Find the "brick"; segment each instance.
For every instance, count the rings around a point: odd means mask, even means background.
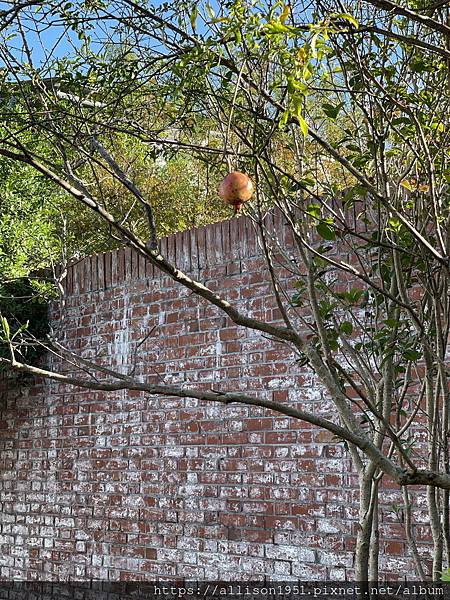
[[[138,391],[107,393],[73,389],[40,380],[23,389],[1,376],[0,384],[0,452],[2,512],[0,518],[0,578],[56,581],[71,578],[134,581],[142,580],[272,578],[283,579],[352,580],[357,521],[358,481],[342,446],[329,433],[264,408],[213,403],[187,398],[149,396]],[[180,383],[208,390],[239,391],[287,405],[304,407],[335,419],[331,403],[306,367],[300,368],[289,350],[254,331],[236,326],[226,315],[179,286],[128,247],[87,258],[68,268],[64,320],[60,322],[60,306],[49,307],[55,331],[64,328],[64,344],[107,366],[118,352],[122,373],[132,366],[136,353],[136,373],[143,381]],[[186,270],[252,316],[274,321],[280,318],[252,223],[244,216],[160,240],[162,252]],[[391,505],[402,503],[399,487],[386,476],[380,506],[381,575],[387,579],[414,574],[407,552],[404,527]],[[429,561],[431,540],[422,491],[411,490],[419,554]],[[289,253],[292,244],[279,212],[267,220]],[[413,432],[417,449],[425,443],[426,423]],[[290,290],[297,277],[283,268],[278,271]],[[155,330],[144,344],[137,346],[154,326]],[[344,277],[343,290],[355,283]],[[414,395],[421,387],[412,385]]]

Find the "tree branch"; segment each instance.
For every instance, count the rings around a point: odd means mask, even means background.
[[[158,245],[156,227],[151,204],[146,200],[136,185],[129,179],[110,154],[94,136],[91,136],[90,140],[93,147],[105,160],[122,183],[139,201],[144,207],[146,212],[150,233],[149,249],[152,251],[158,251]]]
[[[374,6],[388,11],[392,13],[404,16],[416,22],[426,26],[435,31],[437,31],[449,37],[450,37],[450,27],[437,21],[429,16],[423,15],[412,10],[398,5],[390,0],[365,0],[365,2]]]
[[[43,369],[0,357],[0,362],[9,366],[17,371],[52,380],[65,384],[93,390],[106,391],[132,390],[145,392],[154,395],[158,395],[195,398],[201,400],[220,402],[224,404],[237,403],[270,409],[280,413],[309,423],[328,430],[340,439],[345,440],[359,448],[369,456],[377,465],[383,471],[397,480],[403,476],[402,470],[386,457],[372,444],[363,431],[357,433],[334,423],[325,418],[301,409],[293,408],[274,401],[265,400],[239,393],[227,393],[175,387],[163,385],[153,385],[131,380],[121,380],[114,382],[99,382],[95,380],[86,380]],[[447,477],[449,489],[450,487],[450,477]]]
[[[228,302],[201,283],[193,279],[170,263],[159,252],[150,250],[143,241],[138,238],[126,228],[115,220],[114,217],[85,192],[79,190],[57,174],[34,158],[31,154],[17,153],[0,147],[0,155],[28,164],[57,184],[65,191],[93,210],[120,233],[129,245],[176,281],[189,289],[220,309],[228,315],[232,321],[238,325],[257,330],[285,341],[291,342],[303,348],[305,344],[298,334],[287,328],[274,325],[243,315]]]

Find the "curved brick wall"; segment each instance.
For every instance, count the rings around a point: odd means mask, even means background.
[[[266,410],[203,403],[192,399],[161,398],[126,392],[107,394],[63,387],[55,383],[33,382],[32,386],[4,380],[0,384],[0,578],[61,580],[74,579],[132,580],[164,578],[235,579],[263,578],[282,579],[352,579],[358,496],[355,475],[341,445],[335,444],[327,433]],[[52,306],[52,325],[68,346],[126,371],[135,360],[137,374],[150,380],[252,392],[270,399],[307,406],[320,413],[335,414],[311,374],[299,367],[288,350],[256,333],[237,328],[223,314],[155,270],[127,248],[87,258],[69,269],[65,304]],[[278,318],[265,266],[250,222],[243,218],[173,235],[162,241],[162,251],[182,268],[192,273],[252,315],[273,321]],[[392,508],[401,502],[399,489],[387,485],[381,510],[381,573],[394,580],[414,571],[407,552],[402,516]],[[429,534],[421,495],[416,497],[414,512],[422,552],[427,555]],[[283,243],[290,245],[278,215],[275,224]]]

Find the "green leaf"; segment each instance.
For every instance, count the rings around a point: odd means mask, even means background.
[[[333,302],[333,303],[328,300],[323,300],[319,301],[319,311],[321,316],[325,319],[329,319],[333,310],[336,308],[336,303]],[[335,335],[337,335],[335,331],[329,328],[328,332],[334,331]]]
[[[388,221],[388,225],[387,230],[392,231],[397,234],[401,232],[402,228],[402,225],[400,221],[397,217],[391,217]]]
[[[391,329],[392,329],[396,328],[400,326],[400,321],[396,319],[389,318],[384,321],[384,322],[387,327]]]
[[[292,28],[284,24],[280,21],[276,20],[270,22],[265,26],[265,30],[267,34],[283,34],[290,33],[292,32]]]
[[[302,116],[301,114],[297,113],[297,117],[300,128],[305,138],[307,136],[309,128],[308,129],[308,124]]]
[[[298,186],[301,188],[305,188],[309,187],[314,186],[316,182],[314,179],[308,177],[304,177],[299,181],[298,182]]]
[[[294,287],[297,289],[301,289],[304,290],[306,286],[306,282],[302,280],[298,280],[294,283]]]
[[[443,122],[433,121],[430,125],[430,129],[431,129],[439,133],[441,133],[445,131],[445,127]]]
[[[332,339],[328,339],[328,343],[331,350],[336,351],[339,349],[338,343],[336,339],[333,337],[330,338]]]
[[[359,27],[359,23],[356,18],[351,15],[347,13],[335,13],[330,16],[336,19],[342,19],[346,20],[350,23],[356,28],[357,28]]]
[[[7,341],[10,340],[10,328],[7,318],[2,316],[1,319],[2,328],[3,332],[3,339]]]
[[[416,360],[421,357],[421,353],[415,350],[410,349],[403,351],[402,355],[405,360],[411,361]]]
[[[11,341],[12,340],[18,335],[27,329],[28,329],[29,325],[29,320],[27,320],[26,323],[22,324],[15,332],[11,337]]]
[[[278,125],[279,129],[283,129],[286,125],[289,119],[290,115],[290,111],[288,110],[286,110],[282,115],[279,121]]]
[[[425,61],[424,59],[417,59],[412,61],[411,62],[410,67],[412,71],[419,73],[425,72],[425,71],[429,70],[429,66]]]
[[[307,206],[307,213],[311,216],[317,219],[321,218],[321,208],[319,204],[316,204],[312,203]]]
[[[198,15],[198,6],[196,5],[194,5],[193,9],[190,16],[190,20],[193,31],[194,30],[196,29],[196,23]]]
[[[338,115],[339,112],[345,103],[342,102],[337,105],[333,105],[328,103],[324,103],[322,106],[322,109],[326,116],[327,116],[332,119],[336,119]]]
[[[363,294],[363,290],[356,289],[352,289],[345,292],[340,292],[336,293],[336,296],[345,302],[349,305],[353,305],[357,304],[360,300]]]
[[[297,294],[293,294],[291,301],[294,306],[300,307],[302,306],[304,302],[304,298],[303,298],[301,293],[295,293]]]
[[[209,23],[210,24],[226,23],[230,22],[230,19],[226,17],[218,17],[220,18],[215,18],[210,20]]]
[[[345,321],[340,324],[340,331],[348,335],[351,335],[353,331],[353,326],[351,322],[349,321]]]
[[[321,222],[316,227],[317,233],[324,239],[330,241],[335,240],[336,236],[334,228],[327,223]]]

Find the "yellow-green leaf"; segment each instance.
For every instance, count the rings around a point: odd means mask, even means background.
[[[209,24],[226,23],[230,21],[230,19],[226,17],[218,17],[220,18],[215,18],[210,21],[209,20]]]
[[[290,116],[290,111],[288,110],[286,110],[282,115],[279,121],[278,126],[281,129],[285,127],[287,123]]]
[[[4,337],[4,339],[9,340],[10,338],[10,329],[9,324],[6,318],[2,316],[1,319],[2,326]]]
[[[194,30],[196,29],[196,22],[198,14],[198,7],[195,5],[190,16],[190,20],[193,31]]]
[[[359,23],[355,17],[350,14],[346,13],[336,13],[331,15],[333,17],[337,19],[342,19],[346,20],[350,23],[356,28],[360,27],[359,26]]]
[[[400,183],[401,186],[409,190],[410,191],[414,191],[416,188],[415,182],[411,180],[405,179],[403,179]]]
[[[309,129],[308,124],[302,116],[301,114],[297,113],[297,117],[300,128],[304,136],[306,137]]]
[[[290,6],[288,5],[284,5],[283,10],[280,16],[280,20],[283,24],[289,16],[290,12]]]

